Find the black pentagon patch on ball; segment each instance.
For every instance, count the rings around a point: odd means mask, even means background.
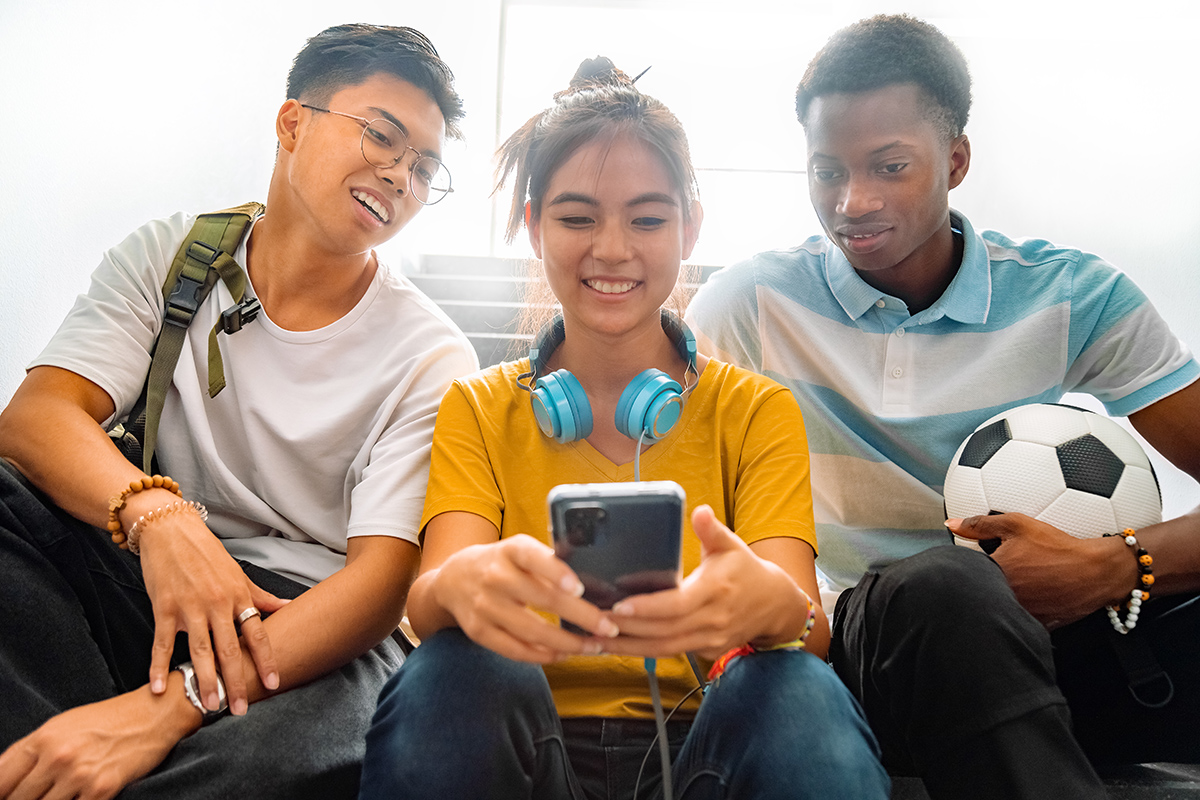
[[[1007,419],[1002,419],[977,430],[972,434],[964,447],[957,464],[963,466],[977,468],[982,468],[993,455],[1007,442],[1011,440],[1011,434]]]
[[[1124,463],[1102,442],[1093,435],[1087,434],[1059,445],[1056,449],[1064,481],[1068,488],[1108,498],[1112,496],[1125,468]]]

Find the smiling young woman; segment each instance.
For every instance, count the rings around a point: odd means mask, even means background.
[[[657,732],[646,669],[658,677],[664,707],[677,709],[665,732],[675,763],[661,790],[666,797],[705,786],[729,797],[794,798],[798,789],[825,798],[887,797],[889,783],[862,717],[823,660],[830,633],[817,588],[804,422],[790,393],[772,381],[699,354],[685,324],[663,311],[699,233],[702,218],[684,132],[674,116],[605,59],[588,61],[551,108],[529,120],[501,148],[500,178],[515,177],[509,237],[524,224],[562,314],[539,334],[529,358],[498,365],[454,384],[439,409],[424,515],[422,570],[409,597],[409,618],[424,641],[385,689],[368,742],[362,797],[551,797],[651,796],[662,781],[658,770],[639,771]],[[676,481],[686,493],[681,582],[675,588],[627,597],[609,610],[584,599],[582,580],[549,546],[547,494],[559,484],[639,480]],[[671,387],[670,414],[649,419],[621,412],[641,404],[643,379]],[[686,654],[711,662],[732,650],[739,654],[700,701],[702,676]],[[546,403],[561,389],[565,402]]]

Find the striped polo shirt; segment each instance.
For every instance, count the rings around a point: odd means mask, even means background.
[[[952,211],[952,225],[964,235],[963,265],[935,305],[911,315],[903,302],[864,283],[835,245],[819,235],[790,250],[766,252],[716,273],[700,290],[686,314],[702,351],[765,374],[789,387],[801,406],[811,450],[811,470],[821,572],[834,592],[856,583],[862,574],[950,539],[944,527],[942,487],[947,467],[959,444],[983,421],[1005,409],[1031,402],[1057,402],[1068,391],[1096,396],[1111,415],[1125,416],[1183,388],[1200,377],[1200,366],[1129,277],[1095,256],[1035,239],[1015,241],[993,231],[976,232],[962,215]]]

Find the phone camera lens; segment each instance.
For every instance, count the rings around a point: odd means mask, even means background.
[[[605,519],[607,515],[606,511],[602,508],[594,506],[572,507],[565,512],[566,536],[568,543],[574,547],[590,546],[595,543],[597,525]]]

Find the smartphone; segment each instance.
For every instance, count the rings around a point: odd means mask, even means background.
[[[681,550],[685,493],[680,485],[671,481],[562,484],[549,491],[548,498],[551,533],[556,555],[570,566],[585,586],[583,598],[604,610],[627,596],[676,587],[681,577]],[[584,632],[564,620],[563,627],[578,633]]]

